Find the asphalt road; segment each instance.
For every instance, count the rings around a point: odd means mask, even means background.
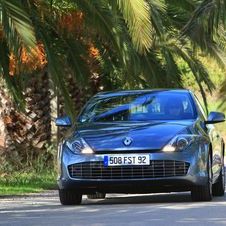
[[[106,200],[88,200],[85,195],[81,206],[61,206],[58,200],[58,196],[56,191],[50,191],[45,193],[21,197],[0,197],[0,225],[9,226],[46,226],[51,225],[58,226],[101,226],[105,225],[108,226],[123,225],[140,226],[151,225],[156,226],[161,225],[165,226],[188,225],[206,226],[211,225],[226,225],[226,196],[214,198],[212,202],[191,202],[190,193],[153,194],[149,195],[107,195]]]

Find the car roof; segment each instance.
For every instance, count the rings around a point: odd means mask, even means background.
[[[95,95],[95,97],[100,97],[98,98],[104,97],[119,96],[123,95],[138,94],[156,92],[164,92],[181,93],[190,93],[191,91],[187,89],[141,89],[139,90],[128,90],[112,91],[104,92],[100,92]]]

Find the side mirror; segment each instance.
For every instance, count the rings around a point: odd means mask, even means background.
[[[72,126],[72,122],[70,117],[68,116],[64,116],[66,117],[62,117],[56,118],[55,123],[56,126],[68,127]]]
[[[223,122],[225,121],[225,115],[223,113],[217,112],[210,112],[210,115],[209,113],[208,118],[206,122],[204,123],[208,124],[211,124]]]

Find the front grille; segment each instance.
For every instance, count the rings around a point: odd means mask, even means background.
[[[134,149],[130,150],[129,149],[123,150],[124,149],[120,150],[115,150],[99,151],[99,150],[95,153],[99,155],[109,154],[109,152],[112,154],[137,154],[138,152],[138,150]],[[161,152],[161,149],[153,149],[141,150],[139,149],[139,152],[143,154],[146,153],[152,153]]]
[[[186,176],[190,164],[186,162],[181,161],[165,160],[151,160],[150,165],[138,166],[117,166],[105,167],[103,162],[86,162],[70,165],[69,164],[68,169],[70,177],[74,178],[83,179],[127,179],[158,178],[167,177],[182,176]]]

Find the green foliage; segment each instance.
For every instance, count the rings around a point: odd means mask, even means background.
[[[55,143],[53,143],[53,144],[45,146],[45,152],[41,152],[37,153],[37,150],[23,150],[22,154],[15,151],[11,151],[11,154],[6,157],[3,151],[3,153],[0,157],[1,164],[0,167],[0,173],[6,174],[10,174],[16,171],[26,172],[33,171],[38,172],[36,173],[42,172],[46,170],[51,170],[55,171],[56,169],[56,162],[57,148]],[[25,161],[21,161],[21,159],[25,159]]]
[[[47,170],[40,172],[38,172],[34,170],[30,170],[30,171],[21,172],[15,171],[13,173],[9,174],[1,174],[0,181],[0,196],[3,195],[16,195],[29,193],[34,192],[40,192],[44,190],[53,189],[55,189],[57,185],[56,184],[56,175],[55,171],[51,170]]]
[[[76,8],[76,3],[70,0],[49,0],[49,3],[50,7],[53,7],[57,9],[58,10],[67,12]]]
[[[32,23],[29,13],[27,12],[26,5],[20,0],[15,1],[11,0],[1,0],[0,3],[0,24],[2,29],[4,33],[5,39],[10,49],[14,51],[14,53],[18,54],[19,47],[23,44],[24,45],[29,48],[35,46],[36,42],[35,34],[34,31]]]
[[[222,84],[224,80],[224,70],[218,66],[218,64],[210,58],[209,57],[205,57],[199,56],[198,58],[201,63],[207,68],[207,72],[209,75],[209,77],[215,87],[220,87]],[[187,63],[183,59],[179,59],[178,57],[177,62],[182,73],[182,80],[183,86],[193,90],[193,91],[198,92],[199,92],[199,87],[197,82],[193,76],[192,77],[192,72],[189,67]],[[208,87],[204,86],[206,92],[207,90],[208,92]],[[219,90],[214,91],[217,92],[219,95]]]
[[[150,10],[149,6],[146,1],[142,0],[132,0],[134,1],[126,0],[117,0],[118,6],[123,15],[123,17],[125,20],[129,30],[130,35],[132,39],[132,41],[135,47],[141,54],[145,51],[151,47],[153,35],[150,18]]]
[[[25,153],[29,156],[27,156],[27,163],[22,166],[19,164],[20,156],[14,156],[12,152],[11,159],[12,160],[3,158],[1,159],[0,176],[0,195],[16,195],[34,192],[40,192],[44,190],[51,189],[56,189],[57,185],[56,184],[57,173],[56,166],[56,149],[55,145],[50,145],[46,147],[46,153],[39,153],[37,157],[33,160],[33,154],[31,150]]]
[[[105,89],[112,88],[116,89],[131,88],[137,88],[182,87],[182,72],[176,59],[181,58],[189,67],[189,75],[193,76],[204,98],[206,89],[211,93],[214,88],[204,64],[199,59],[196,53],[201,53],[217,60],[221,67],[225,65],[224,47],[226,42],[223,34],[225,30],[225,12],[226,0],[185,1],[165,0],[158,1],[154,0],[119,0],[115,1],[107,0],[66,0],[62,1],[54,0],[37,2],[31,1],[18,1],[14,4],[11,0],[1,0],[0,5],[0,14],[6,16],[0,22],[4,35],[1,43],[4,48],[1,54],[5,57],[0,59],[0,67],[5,79],[17,102],[21,100],[20,92],[23,87],[18,85],[17,79],[9,79],[7,67],[9,54],[3,54],[3,52],[10,53],[14,48],[18,50],[22,43],[31,48],[36,39],[43,43],[47,57],[49,71],[57,92],[64,97],[66,110],[69,114],[74,115],[73,104],[66,83],[68,71],[72,72],[76,84],[81,87],[89,86],[90,73],[86,61],[89,57],[87,42],[94,44],[98,49],[100,54],[96,60],[100,68],[99,74],[102,79],[102,85]],[[83,16],[82,29],[78,35],[59,29],[59,18],[63,15],[67,15],[73,11],[82,12]],[[15,37],[19,41],[13,46]],[[109,81],[114,81],[113,85],[109,86]],[[19,51],[13,51],[19,56]]]

